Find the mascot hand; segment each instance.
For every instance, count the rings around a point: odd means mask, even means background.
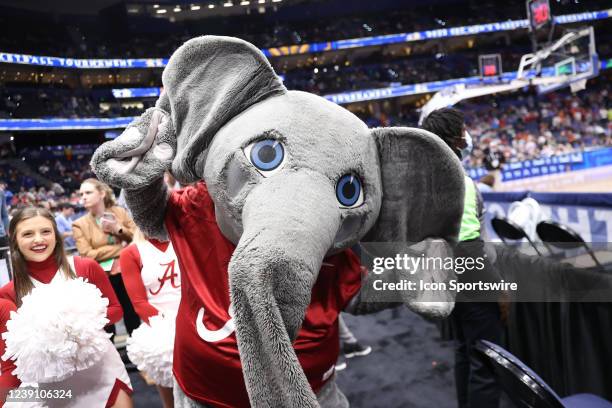
[[[155,107],[147,110],[139,118],[132,122],[120,136],[113,140],[105,143],[96,150],[91,162],[92,169],[101,180],[111,185],[129,190],[144,187],[161,178],[166,170],[170,169],[176,150],[176,138],[170,115],[163,110]]]

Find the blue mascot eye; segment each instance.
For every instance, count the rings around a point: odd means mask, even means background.
[[[342,207],[347,208],[354,208],[360,206],[363,202],[363,192],[361,182],[358,177],[352,174],[346,174],[339,179],[336,188],[336,192],[337,198]]]
[[[248,156],[251,162],[258,170],[265,171],[270,171],[275,169],[283,162],[284,156],[284,149],[282,144],[277,140],[271,139],[267,139],[256,142],[250,146],[251,148]]]

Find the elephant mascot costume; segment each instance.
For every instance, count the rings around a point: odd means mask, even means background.
[[[372,278],[349,248],[360,241],[419,243],[424,252],[441,241],[449,249],[456,243],[463,207],[464,184],[461,165],[451,150],[432,134],[416,128],[371,128],[347,110],[313,94],[286,89],[260,50],[241,39],[205,35],[188,41],[174,52],[163,73],[163,91],[156,104],[128,126],[121,136],[100,146],[92,159],[92,167],[100,179],[123,190],[135,221],[147,236],[173,242],[182,273],[182,298],[178,314],[173,365],[175,401],[178,407],[348,407],[348,401],[336,386],[333,369],[338,353],[337,315],[342,311],[364,315],[403,303],[418,313],[441,317],[448,315],[454,306],[454,296],[430,300],[417,291],[405,294],[395,301],[376,301],[370,282]],[[187,187],[169,194],[162,179],[166,170]],[[428,279],[439,282],[453,278],[447,273],[431,273]],[[397,279],[401,271],[375,277],[379,279]]]

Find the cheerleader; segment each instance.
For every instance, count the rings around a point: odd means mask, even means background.
[[[0,324],[3,331],[0,350],[6,349],[1,366],[2,377],[0,383],[8,388],[15,388],[23,382],[36,382],[41,388],[70,391],[70,398],[44,400],[48,407],[108,407],[129,408],[133,407],[131,396],[132,392],[130,380],[119,354],[103,329],[104,325],[113,323],[122,318],[122,309],[104,271],[94,260],[80,257],[67,257],[53,216],[46,208],[28,207],[18,211],[10,222],[10,246],[12,267],[14,275],[13,280],[0,289],[0,299],[4,299],[0,316],[4,324],[13,304],[17,309],[6,325]],[[50,325],[45,316],[55,314],[63,317]],[[63,293],[58,292],[62,288],[70,290]],[[67,336],[63,342],[57,340]]]
[[[153,379],[156,384],[165,408],[173,408],[172,377],[172,358],[174,342],[175,321],[181,297],[181,282],[179,265],[171,243],[145,238],[140,231],[136,231],[132,244],[125,248],[120,255],[120,264],[125,287],[136,312],[142,321],[146,323],[132,333],[132,337],[128,341],[128,356],[139,368]]]

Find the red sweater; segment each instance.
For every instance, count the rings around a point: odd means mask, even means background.
[[[216,223],[213,202],[203,181],[182,190],[174,191],[168,203],[165,221],[181,270],[181,300],[176,322],[176,330],[173,371],[179,385],[190,398],[217,407],[249,407],[249,400],[244,382],[235,333],[228,323],[230,319],[228,312],[230,303],[229,290],[228,265],[235,246],[223,236]],[[361,283],[361,266],[358,258],[352,251],[348,250],[325,259],[312,292],[311,302],[306,311],[305,318],[294,345],[295,352],[315,393],[323,386],[331,374],[339,351],[339,343],[337,318],[348,302],[358,293]]]
[[[113,324],[122,318],[123,312],[115,293],[106,274],[98,264],[92,259],[75,256],[74,258],[75,272],[77,276],[87,279],[89,283],[94,284],[110,302],[107,308],[107,317],[109,320],[109,324]],[[0,288],[0,333],[6,332],[6,323],[10,317],[9,315],[11,310],[16,310],[16,296],[14,288],[13,281]],[[39,281],[46,284],[52,280],[58,270],[58,266],[53,256],[42,262],[27,262],[28,269],[30,276]],[[11,372],[16,368],[13,360],[1,361],[0,392],[0,396],[5,396],[9,389],[18,387],[21,383]],[[4,355],[5,344],[0,335],[0,350]]]
[[[141,277],[142,263],[138,248],[135,244],[131,244],[122,251],[120,256],[121,274],[127,292],[136,312],[142,321],[148,323],[150,317],[157,315],[159,312],[154,306],[149,303],[145,286]],[[170,242],[163,242],[153,239],[148,241],[161,251],[166,251]]]

